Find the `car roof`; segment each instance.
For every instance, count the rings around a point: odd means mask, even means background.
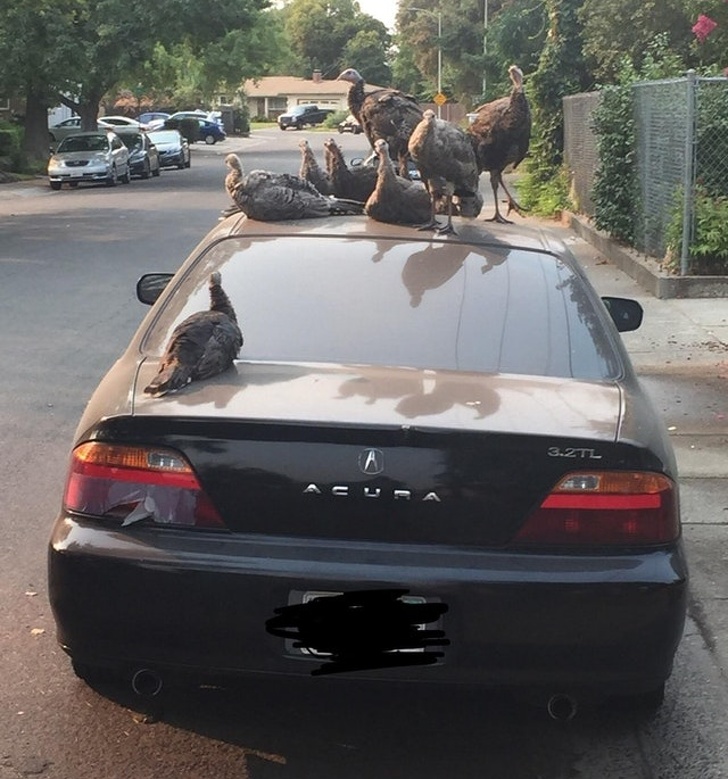
[[[101,130],[91,131],[81,131],[68,136],[66,138],[75,138],[93,136],[99,136],[106,137],[113,136],[117,134],[115,131],[102,129]]]

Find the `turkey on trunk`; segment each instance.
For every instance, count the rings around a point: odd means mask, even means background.
[[[349,110],[359,122],[372,148],[377,140],[382,139],[387,141],[392,158],[397,162],[399,175],[409,179],[407,166],[408,152],[407,146],[411,133],[422,118],[422,110],[417,100],[412,96],[392,88],[381,88],[365,94],[365,80],[354,68],[347,68],[336,79],[349,82],[348,103]]]
[[[158,397],[177,390],[194,381],[208,379],[228,369],[236,358],[244,341],[232,304],[221,286],[221,274],[215,271],[209,277],[210,306],[209,310],[195,313],[188,317],[175,328],[161,360],[157,375],[144,389],[145,393]]]
[[[441,233],[455,233],[452,223],[453,199],[456,195],[460,203],[460,211],[463,215],[476,216],[482,205],[482,197],[479,192],[479,173],[474,150],[465,132],[451,123],[436,117],[433,111],[427,110],[409,139],[409,151],[429,192],[431,201],[430,222],[422,227],[438,228]],[[444,197],[446,204],[447,224],[440,228],[435,216],[438,200]],[[464,206],[466,202],[470,204],[467,215]]]
[[[324,142],[326,167],[333,189],[333,194],[338,197],[354,200],[362,203],[366,202],[376,186],[377,178],[377,168],[367,164],[352,168],[348,166],[340,148],[333,138],[329,138]]]
[[[363,214],[363,204],[323,195],[308,181],[296,175],[257,170],[244,175],[239,157],[232,152],[225,157],[225,163],[229,169],[225,179],[225,188],[235,204],[224,212],[225,216],[240,210],[250,218],[260,221],[279,221],[323,217],[331,215],[354,214]]]
[[[365,204],[365,214],[377,221],[388,223],[417,225],[427,221],[431,214],[430,196],[420,182],[414,182],[396,175],[393,166],[386,141],[381,139],[375,142],[375,150],[379,158],[378,177],[375,189]]]
[[[509,74],[513,85],[510,95],[485,104],[478,108],[476,118],[466,131],[470,137],[477,159],[479,171],[488,171],[495,202],[495,214],[488,221],[511,223],[507,218],[501,215],[498,203],[498,190],[501,186],[507,195],[508,208],[506,217],[512,209],[520,213],[522,209],[509,192],[502,178],[503,171],[510,165],[514,168],[522,161],[528,152],[531,130],[531,117],[529,105],[523,87],[523,72],[515,65],[510,65]]]
[[[299,143],[299,148],[301,149],[302,157],[299,173],[300,177],[310,182],[320,192],[325,195],[329,195],[338,194],[334,190],[329,173],[323,170],[316,159],[314,154],[307,140],[303,139]]]

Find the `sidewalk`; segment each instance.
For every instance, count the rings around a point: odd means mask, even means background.
[[[678,461],[681,478],[728,479],[728,298],[679,298],[659,299],[649,293],[624,271],[609,261],[593,246],[571,228],[557,222],[541,221],[540,225],[559,236],[575,255],[600,294],[635,298],[644,308],[644,322],[636,332],[621,334],[636,370],[665,418]],[[728,504],[728,484],[723,488]]]

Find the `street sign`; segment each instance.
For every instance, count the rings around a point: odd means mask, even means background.
[[[443,93],[438,93],[433,96],[433,101],[436,105],[441,106],[447,102],[447,98]]]

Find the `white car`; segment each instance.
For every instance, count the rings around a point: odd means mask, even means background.
[[[120,127],[126,129],[133,129],[139,131],[144,131],[149,129],[148,125],[124,116],[105,116],[99,118],[97,122],[100,129],[107,129],[114,130]]]
[[[60,190],[64,183],[75,188],[80,183],[105,183],[109,186],[114,186],[119,181],[126,184],[130,181],[129,151],[118,135],[111,131],[100,130],[95,132],[80,132],[63,139],[49,161],[47,169],[50,187],[54,190]]]

